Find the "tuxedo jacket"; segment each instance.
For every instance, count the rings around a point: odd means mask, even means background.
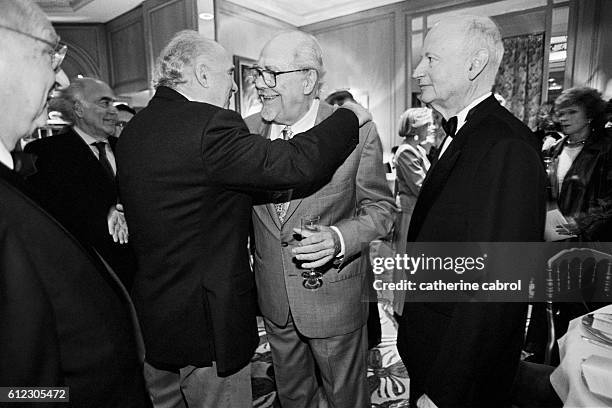
[[[51,386],[70,386],[70,407],[145,407],[150,405],[144,386],[142,359],[143,352],[133,309],[127,293],[116,277],[100,260],[84,249],[74,237],[24,193],[25,185],[17,174],[0,163],[0,328],[0,385],[14,387]]]
[[[407,242],[536,242],[542,240],[545,216],[545,174],[534,138],[528,128],[503,107],[491,96],[476,106],[441,158],[430,170],[422,186],[411,220]],[[526,305],[519,303],[414,303],[406,302],[400,323],[398,347],[407,351],[406,363],[414,392],[426,393],[438,407],[503,407],[509,405],[509,393],[519,359],[525,325]]]
[[[122,245],[113,241],[112,236],[108,233],[107,220],[108,210],[118,202],[116,183],[105,172],[99,161],[90,148],[72,128],[68,128],[64,133],[32,142],[27,145],[25,151],[35,155],[36,172],[27,177],[27,182],[34,194],[37,194],[42,206],[54,216],[85,245],[94,247],[109,263],[126,286],[130,288],[135,266],[135,258],[129,245]],[[117,138],[109,137],[108,141],[113,151]]]
[[[369,122],[360,129],[358,146],[327,182],[294,191],[284,221],[281,225],[273,203],[275,195],[270,193],[267,203],[256,205],[253,210],[253,221],[255,242],[254,267],[260,310],[264,316],[279,326],[286,325],[290,312],[298,332],[313,338],[330,337],[348,333],[362,326],[367,320],[367,295],[369,279],[366,275],[366,264],[360,257],[363,246],[367,248],[370,241],[388,235],[392,227],[395,211],[394,202],[386,180],[382,157],[382,145],[374,124]],[[345,245],[344,261],[337,268],[331,263],[323,268],[323,286],[316,291],[303,288],[302,270],[290,251],[298,244],[293,228],[299,228],[301,216],[310,215],[319,215],[321,225],[338,227],[343,237]],[[257,114],[245,119],[252,132],[269,138],[271,124]],[[315,123],[319,123],[334,112],[331,106],[321,102]]]
[[[253,190],[288,188],[328,177],[357,145],[358,125],[355,115],[346,109],[339,110],[319,127],[289,142],[279,141],[271,142],[252,136],[238,114],[209,104],[190,101],[171,88],[159,87],[149,105],[129,122],[117,145],[117,154],[119,187],[138,264],[132,295],[142,324],[148,362],[157,367],[209,366],[214,359],[221,375],[233,373],[248,364],[258,343],[255,314],[256,306],[253,274],[249,265],[247,245]]]

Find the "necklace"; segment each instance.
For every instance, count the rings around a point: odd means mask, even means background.
[[[587,138],[579,139],[581,140],[572,141],[568,138],[565,142],[566,145],[569,146],[576,146],[585,144]]]

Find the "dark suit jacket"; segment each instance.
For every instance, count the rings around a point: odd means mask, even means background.
[[[70,407],[149,407],[142,374],[142,352],[138,345],[137,324],[129,298],[117,279],[98,259],[90,256],[75,238],[25,194],[23,182],[16,174],[0,163],[0,272],[0,386],[70,386]]]
[[[367,264],[360,259],[363,245],[388,235],[392,229],[395,210],[393,199],[385,178],[382,157],[382,145],[374,123],[368,123],[360,128],[359,145],[335,172],[328,184],[315,187],[314,191],[306,196],[296,190],[288,207],[285,222],[281,224],[271,199],[269,203],[256,205],[253,210],[253,220],[255,245],[253,269],[255,273],[260,310],[263,316],[280,326],[286,325],[290,313],[298,333],[311,338],[326,338],[350,333],[365,324],[368,316],[368,304],[362,300],[367,297],[369,284]],[[302,285],[302,269],[293,260],[292,250],[298,243],[292,228],[300,228],[300,219],[307,214],[315,214],[321,217],[321,225],[335,225],[342,234],[345,246],[344,262],[334,269],[332,261],[319,269],[324,272],[322,279],[325,290],[306,290]],[[265,122],[258,113],[245,119],[250,130],[266,138],[270,138],[271,122]],[[315,124],[319,123],[333,113],[331,105],[321,102],[318,109]]]
[[[71,127],[65,133],[35,141],[27,145],[25,151],[35,155],[36,173],[26,178],[32,192],[38,195],[40,203],[85,245],[90,245],[96,248],[109,263],[129,290],[135,266],[135,258],[129,246],[115,243],[107,230],[107,215],[110,208],[117,203],[117,191],[115,183],[105,173],[102,166],[89,147]],[[117,138],[109,137],[109,143],[113,149]]]
[[[545,175],[531,131],[491,96],[477,106],[438,162],[429,172],[423,185],[412,216],[407,242],[529,242],[542,240],[545,215]],[[405,350],[404,356],[411,379],[413,398],[425,392],[438,407],[503,407],[509,405],[509,393],[519,359],[525,325],[526,305],[518,303],[511,304],[487,303],[406,303],[400,322],[398,348]]]
[[[283,189],[329,177],[358,143],[357,120],[351,112],[341,109],[317,129],[297,136],[290,142],[279,141],[271,142],[252,136],[237,113],[204,103],[192,102],[170,88],[160,87],[147,107],[132,119],[117,143],[118,181],[138,265],[134,286],[133,297],[142,325],[147,352],[147,361],[159,368],[177,368],[189,365],[209,366],[214,359],[221,375],[232,373],[248,364],[258,343],[255,315],[256,305],[253,275],[249,267],[247,245],[252,199],[246,191],[254,189]]]

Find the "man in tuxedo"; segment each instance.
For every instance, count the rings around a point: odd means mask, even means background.
[[[413,211],[407,242],[529,242],[542,240],[545,214],[545,181],[544,170],[530,130],[497,102],[490,92],[504,51],[500,33],[497,27],[488,17],[456,16],[441,21],[432,28],[425,40],[421,60],[413,74],[421,89],[421,99],[443,115],[448,136],[442,144],[437,162],[428,173]],[[524,331],[527,305],[520,303],[405,303],[402,315],[398,317],[398,349],[410,376],[411,400],[421,407],[505,407],[510,405],[510,391],[518,364]]]
[[[357,145],[358,119],[350,110],[340,109],[318,127],[288,142],[278,141],[272,142],[250,135],[239,114],[226,109],[234,89],[232,56],[216,42],[206,39],[193,30],[178,32],[162,51],[156,66],[156,93],[148,106],[137,114],[125,128],[117,145],[119,187],[138,263],[133,292],[134,301],[141,320],[147,353],[146,376],[149,390],[155,404],[160,406],[251,407],[250,360],[258,344],[254,280],[249,264],[247,243],[252,203],[251,193],[257,189],[290,188],[328,178]]]
[[[91,78],[77,78],[59,95],[60,105],[72,125],[61,134],[31,142],[26,146],[25,151],[35,155],[36,172],[27,178],[27,182],[38,197],[43,206],[54,216],[85,245],[95,248],[111,266],[129,291],[131,287],[135,266],[135,259],[130,246],[115,241],[109,233],[107,218],[109,211],[115,214],[118,201],[117,189],[115,180],[116,164],[113,151],[117,140],[114,136],[117,119],[117,110],[113,104],[115,97],[113,92],[107,84],[99,80]]]
[[[254,268],[260,309],[263,315],[271,349],[278,395],[282,407],[317,407],[321,398],[331,407],[370,407],[370,399],[367,381],[367,350],[368,282],[367,269],[360,258],[362,248],[371,241],[389,235],[393,223],[394,203],[386,181],[382,157],[382,145],[374,124],[369,122],[359,130],[359,145],[329,180],[303,188],[269,194],[253,211],[255,245]],[[256,78],[255,84],[263,104],[262,112],[246,119],[251,131],[271,140],[291,138],[292,134],[307,130],[332,114],[332,107],[318,99],[321,78],[324,72],[321,48],[314,36],[295,31],[277,35],[264,46],[253,74]],[[320,216],[320,232],[312,234],[300,230],[300,219],[308,215]],[[312,288],[301,275],[310,268],[316,268],[323,273],[319,288]],[[322,387],[317,383],[316,369],[321,375]],[[302,234],[303,240],[296,239],[296,232]]]
[[[143,351],[133,308],[125,290],[117,278],[104,264],[102,260],[87,250],[61,225],[28,196],[24,182],[14,170],[10,153],[21,138],[34,132],[36,128],[45,125],[47,116],[47,98],[55,83],[54,70],[58,69],[66,50],[43,12],[29,0],[0,1],[0,75],[3,79],[0,95],[0,235],[0,369],[0,387],[69,387],[70,406],[105,407],[149,407],[142,373]]]

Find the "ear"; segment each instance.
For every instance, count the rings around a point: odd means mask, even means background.
[[[194,64],[194,76],[196,80],[202,87],[207,88],[209,87],[208,68],[205,63],[199,61]]]
[[[317,85],[318,74],[316,70],[312,69],[310,69],[305,76],[304,81],[304,94],[307,95],[311,94],[314,90],[316,85]]]
[[[77,117],[82,118],[84,113],[82,102],[78,100],[76,100],[73,105],[73,114]]]
[[[468,78],[472,81],[480,75],[484,70],[488,63],[489,59],[489,55],[488,50],[482,48],[475,51],[469,59]]]

